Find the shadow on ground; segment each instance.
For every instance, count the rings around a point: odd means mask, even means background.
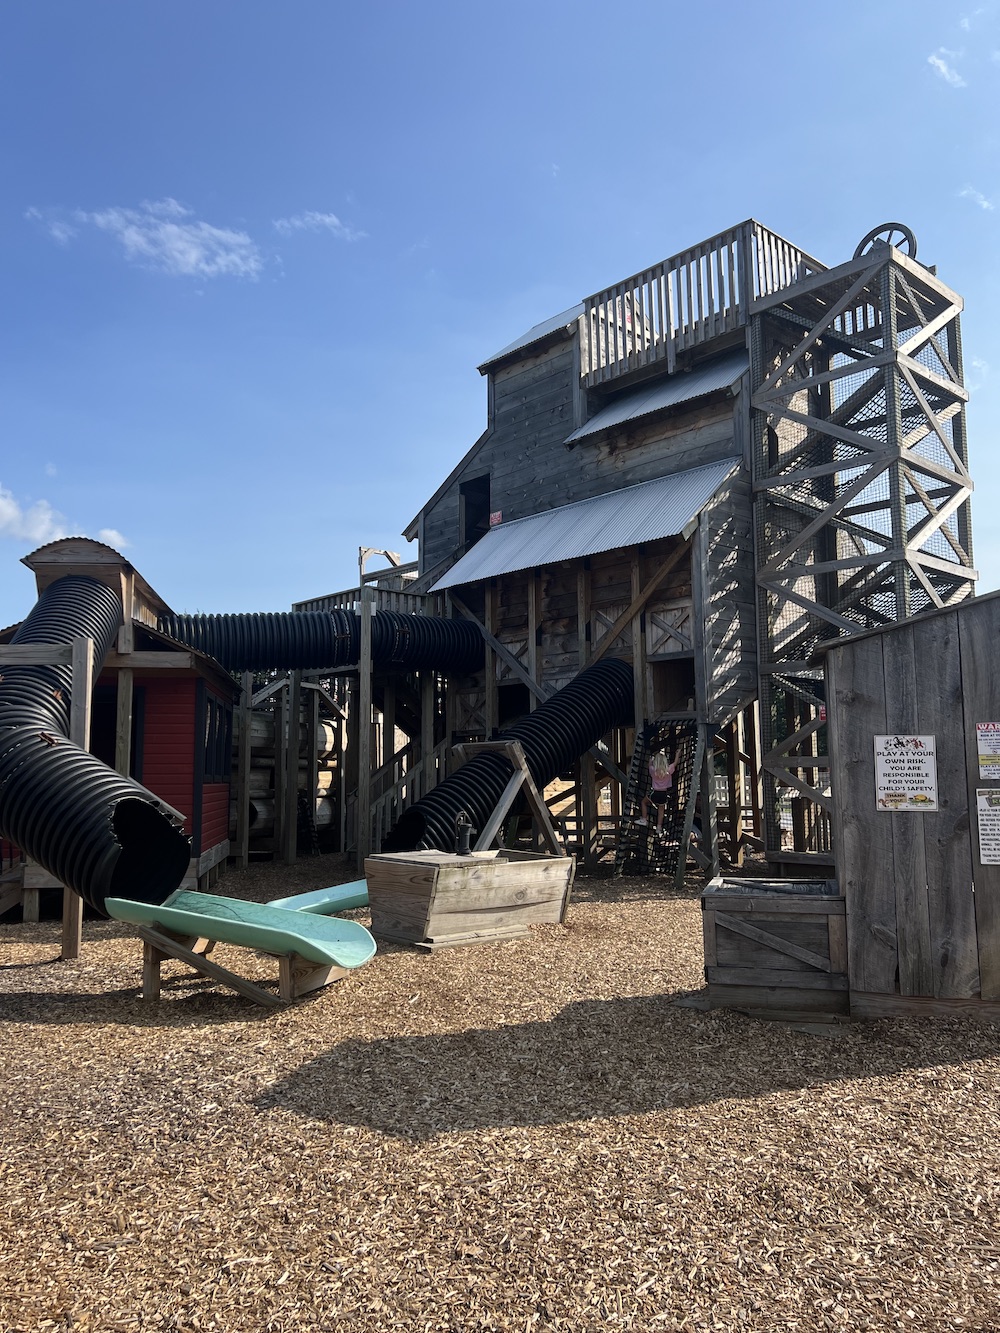
[[[904,1071],[988,1058],[1000,1054],[1000,1031],[965,1020],[920,1020],[853,1024],[839,1041],[829,1042],[725,1012],[703,1013],[673,1006],[674,995],[570,1003],[551,1020],[448,1034],[343,1042],[280,1081],[258,1099],[259,1109],[282,1108],[312,1119],[362,1126],[399,1137],[424,1140],[443,1133],[493,1127],[534,1126],[634,1114],[817,1086],[827,1082],[894,1075]]]

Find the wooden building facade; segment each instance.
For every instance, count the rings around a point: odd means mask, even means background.
[[[751,219],[607,289],[529,331],[479,367],[487,382],[488,428],[412,520],[404,535],[419,542],[419,575],[411,590],[444,595],[451,609],[478,621],[488,645],[485,679],[452,683],[464,732],[485,737],[607,651],[628,659],[634,667],[636,726],[665,717],[690,718],[704,733],[705,770],[700,784],[714,861],[714,811],[721,806],[729,860],[738,864],[744,833],[763,834],[769,860],[785,873],[832,862],[829,759],[822,750],[823,674],[809,655],[832,632],[847,636],[968,597],[974,585],[958,297],[915,259],[915,241],[907,229],[875,229],[847,262],[831,269]],[[587,502],[623,501],[658,483],[657,523],[629,525],[611,504],[602,530]],[[613,743],[615,762],[605,773],[581,773],[579,815],[593,827],[594,782],[620,781],[632,735]],[[727,464],[715,487],[685,510],[682,501],[697,470]]]

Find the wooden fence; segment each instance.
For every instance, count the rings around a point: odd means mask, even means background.
[[[1000,638],[1000,594],[991,594],[844,641],[827,651],[826,659],[837,876],[846,900],[852,1014],[931,1013],[974,1008],[1000,1019],[1000,752],[992,763],[992,723],[1000,736],[1000,676],[992,659]]]

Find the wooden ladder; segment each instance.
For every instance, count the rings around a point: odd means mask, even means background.
[[[660,718],[646,725],[638,735],[632,756],[617,843],[614,875],[672,875],[678,886],[682,883],[694,824],[699,781],[704,755],[704,738],[702,730],[695,721]],[[651,809],[649,825],[640,825],[641,801],[649,786],[648,767],[650,756],[663,747],[677,762],[664,812],[662,836],[656,833],[656,808]]]

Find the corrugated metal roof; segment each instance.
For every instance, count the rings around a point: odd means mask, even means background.
[[[520,337],[483,362],[478,368],[481,372],[497,361],[542,339],[551,333],[575,323],[584,312],[585,305],[581,303],[533,327]]]
[[[676,373],[664,381],[634,390],[609,404],[566,439],[567,444],[608,428],[652,413],[657,411],[734,385],[748,369],[748,353],[741,349],[706,363],[690,371]]]
[[[431,592],[511,572],[631,546],[681,533],[740,462],[730,458],[495,526],[431,588]]]

